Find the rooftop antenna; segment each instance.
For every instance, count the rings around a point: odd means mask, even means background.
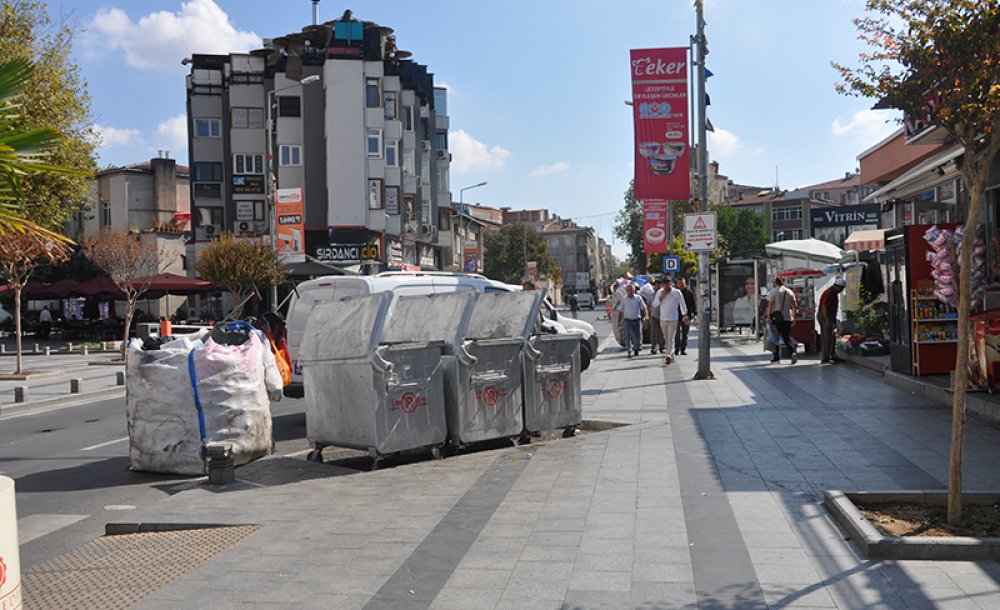
[[[779,178],[779,168],[777,164],[776,166],[775,173],[775,177],[774,190],[776,191],[780,190],[779,183],[780,185]]]
[[[312,0],[312,25],[318,25],[319,13],[319,4],[320,0]]]

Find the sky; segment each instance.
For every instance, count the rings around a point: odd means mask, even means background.
[[[435,83],[448,87],[452,194],[457,201],[462,187],[485,181],[488,185],[464,192],[464,201],[498,207],[543,208],[593,228],[612,245],[617,257],[627,254],[626,246],[612,236],[613,222],[633,173],[633,146],[629,50],[635,48],[687,46],[696,26],[693,2],[686,0],[508,0],[503,2],[372,0],[354,4],[321,0],[320,21],[336,19],[349,7],[358,18],[394,28],[398,45],[435,74]],[[832,60],[854,67],[862,47],[851,20],[864,14],[864,0],[705,0],[710,104],[707,115],[716,130],[709,137],[709,155],[735,183],[789,189],[835,179],[858,168],[857,155],[897,129],[896,113],[870,110],[874,100],[838,95]],[[194,53],[240,52],[260,47],[260,40],[298,31],[312,21],[310,0],[49,0],[50,16],[76,24],[73,55],[89,87],[93,123],[101,135],[100,166],[146,161],[163,149],[182,164],[187,162],[184,77],[189,71],[180,61]]]

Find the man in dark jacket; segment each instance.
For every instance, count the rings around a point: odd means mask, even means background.
[[[682,319],[678,325],[675,340],[675,353],[681,355],[686,355],[686,350],[690,328],[697,315],[697,310],[693,292],[686,286],[686,282],[684,278],[678,278],[676,281],[676,289],[680,291],[684,299],[688,315],[686,322]]]
[[[821,362],[826,363],[838,360],[834,340],[834,333],[836,326],[836,320],[839,307],[839,295],[846,286],[846,281],[842,278],[837,278],[831,286],[825,290],[821,296],[818,309],[818,317],[820,326],[821,350]]]

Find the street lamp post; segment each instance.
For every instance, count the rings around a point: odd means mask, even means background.
[[[706,78],[705,58],[708,53],[704,28],[703,4],[702,0],[696,0],[697,44],[698,53],[697,62],[698,156],[700,210],[704,213],[708,211],[708,196],[707,191],[708,167],[706,100],[705,88]],[[709,300],[711,296],[709,274],[709,256],[707,252],[699,252],[699,288],[702,293],[703,312],[699,312],[698,339],[699,339],[698,368],[694,379],[714,379],[710,366],[710,315]]]
[[[268,217],[270,246],[273,252],[277,253],[277,219],[275,199],[275,192],[277,179],[274,164],[274,136],[273,109],[276,93],[297,87],[311,84],[320,80],[320,75],[312,75],[304,78],[296,84],[272,90],[267,92],[266,117],[266,126],[267,174],[265,181],[265,197],[269,211]],[[276,309],[278,305],[277,284],[271,286],[271,307]]]
[[[462,235],[461,246],[462,248],[460,261],[462,261],[461,269],[464,271],[464,250],[466,238],[466,230],[468,225],[462,225],[461,219],[464,212],[464,193],[465,191],[488,185],[487,181],[482,181],[482,182],[472,185],[460,188],[460,205],[459,212],[460,228],[462,228]]]

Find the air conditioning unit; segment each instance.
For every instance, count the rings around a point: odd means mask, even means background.
[[[246,235],[257,234],[257,227],[254,222],[246,221],[239,221],[234,224],[234,233],[241,235]]]
[[[428,140],[422,140],[421,143],[421,151],[429,153],[431,150],[431,142]]]
[[[220,225],[204,225],[204,232],[206,237],[209,238],[215,237],[221,235],[222,229]]]
[[[420,224],[417,228],[417,234],[419,238],[427,240],[432,240],[436,237],[437,233],[437,227],[429,224]]]
[[[447,150],[440,149],[436,151],[436,156],[438,160],[450,160],[450,155]]]

